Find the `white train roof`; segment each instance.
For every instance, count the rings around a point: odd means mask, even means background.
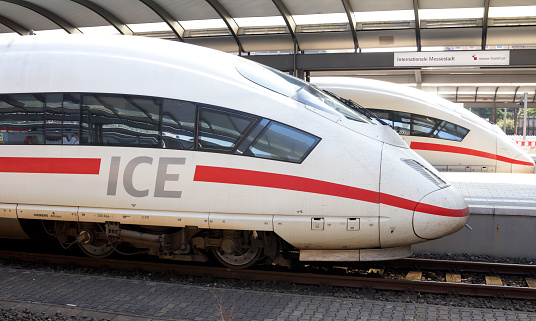
[[[196,67],[200,70],[210,69],[211,73],[228,77],[227,63],[231,62],[238,57],[211,49],[174,41],[165,41],[151,38],[134,36],[102,36],[80,35],[67,35],[65,36],[47,37],[33,36],[10,38],[0,38],[0,53],[18,53],[25,52],[29,53],[44,52],[83,54],[89,55],[93,54],[106,55],[110,57],[134,58],[140,60],[157,61],[163,64],[176,65],[187,65],[192,68]]]
[[[275,93],[260,86],[243,77],[237,70],[237,64],[254,65],[258,64],[236,56],[211,49],[179,42],[133,36],[104,36],[68,35],[56,37],[45,37],[33,36],[5,39],[0,39],[0,86],[3,93],[46,92],[93,92],[131,94],[179,99],[235,108],[239,110],[245,110],[239,106],[235,106],[238,93],[244,101],[255,99],[262,106],[261,99],[266,98],[264,105],[269,106],[272,100],[285,101],[288,106],[293,104],[289,98]]]
[[[495,131],[494,126],[488,122],[469,111],[460,105],[449,101],[436,95],[431,94],[418,89],[407,86],[384,81],[361,78],[339,77],[314,77],[311,82],[321,88],[337,88],[346,90],[350,90],[358,92],[370,92],[375,93],[374,97],[380,97],[380,94],[384,100],[390,101],[402,98],[406,100],[410,100],[415,101],[427,108],[436,109],[445,109],[455,113],[462,117],[487,129]],[[354,100],[359,104],[362,104],[357,97],[343,97]],[[369,106],[365,105],[364,107],[371,108],[378,108],[378,106]]]

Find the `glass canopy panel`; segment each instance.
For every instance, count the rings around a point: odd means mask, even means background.
[[[519,26],[525,26],[536,25],[536,6],[514,6],[510,7],[490,7],[489,12],[489,16],[488,25],[496,27]]]
[[[471,102],[475,101],[476,94],[477,88],[476,86],[460,86],[459,88],[458,86],[457,97],[457,101],[460,102]]]
[[[490,86],[481,86],[483,87],[478,87],[477,92],[476,101],[479,102],[490,102],[494,101],[495,97],[495,92],[497,88],[498,87]]]
[[[294,20],[297,25],[320,24],[343,23],[348,23],[348,18],[346,13],[331,13],[329,14],[323,14],[301,15],[293,15]]]
[[[441,97],[448,100],[452,101],[456,101],[456,96],[457,88],[454,86],[446,86],[444,87],[439,87],[438,90],[437,94]]]
[[[237,18],[233,18],[239,27],[249,27],[272,26],[285,26],[286,24],[282,16],[272,16],[268,17],[255,17]]]
[[[451,8],[447,9],[419,9],[419,17],[421,21],[421,28],[457,28],[481,26],[484,10],[483,8]]]
[[[362,47],[361,52],[365,53],[368,52],[408,52],[417,51],[417,47],[389,47],[387,48],[363,48]]]
[[[515,102],[519,102],[523,100],[524,100],[524,94],[526,91],[528,97],[527,101],[529,102],[533,102],[536,90],[536,87],[532,86],[521,86],[517,91],[517,93],[515,98]]]
[[[499,102],[512,102],[514,101],[514,97],[516,90],[517,87],[513,86],[502,86],[498,88],[496,96],[496,101]]]
[[[135,33],[151,32],[166,31],[171,31],[170,27],[164,22],[159,22],[155,23],[148,23],[130,24],[126,25]]]
[[[488,17],[491,18],[520,17],[536,17],[536,5],[534,6],[523,6],[501,7],[490,7],[489,10]]]
[[[378,11],[358,12],[354,12],[354,16],[357,22],[380,22],[397,21],[401,21],[414,20],[415,18],[413,10],[396,10],[392,11]]]
[[[448,19],[462,19],[483,18],[484,10],[483,6],[480,8],[460,8],[438,9],[419,9],[419,16],[420,20],[435,20],[439,19],[443,20]]]
[[[415,28],[414,10],[394,10],[392,11],[376,11],[358,12],[354,12],[354,16],[356,20],[356,29],[365,31],[368,30],[381,30],[386,29],[390,30],[397,29],[408,29]]]
[[[97,27],[89,27],[79,28],[79,29],[83,34],[98,35],[119,35],[120,33],[117,29],[112,26],[101,26]]]
[[[186,30],[199,29],[204,29],[223,28],[227,28],[227,26],[223,20],[221,19],[207,19],[203,20],[191,20],[179,21],[179,22]]]

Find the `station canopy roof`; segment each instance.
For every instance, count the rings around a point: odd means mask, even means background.
[[[31,33],[41,36],[71,33],[136,35],[176,40],[248,56],[267,56],[256,60],[269,64],[269,57],[280,55],[310,55],[321,54],[328,67],[330,59],[337,59],[336,54],[353,54],[405,52],[460,50],[517,50],[536,49],[536,0],[263,0],[0,0],[0,37],[27,35]],[[357,68],[349,64],[343,68],[314,68],[302,65],[308,76],[359,76],[416,85],[428,91],[436,92],[454,101],[467,102],[501,101],[514,102],[527,90],[533,103],[536,97],[536,60],[531,64],[517,67],[465,69],[389,68],[371,65],[367,68]]]

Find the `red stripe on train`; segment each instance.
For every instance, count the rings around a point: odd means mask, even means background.
[[[218,167],[204,166],[196,166],[194,181],[265,187],[297,191],[340,197],[379,204],[379,203],[391,206],[413,211],[417,209],[419,212],[437,215],[455,217],[461,217],[469,215],[469,208],[459,209],[449,209],[426,204],[421,204],[417,202],[388,194],[376,192],[364,189],[328,182],[296,176],[248,170]]]
[[[0,157],[0,172],[23,173],[36,173],[69,174],[93,174],[98,175],[100,171],[100,167],[101,159],[93,158],[46,158],[24,157]]]
[[[491,159],[513,164],[529,166],[534,166],[534,163],[526,162],[490,153],[472,149],[460,147],[438,144],[418,142],[411,142],[410,148],[416,150],[422,150],[443,152],[461,154]]]

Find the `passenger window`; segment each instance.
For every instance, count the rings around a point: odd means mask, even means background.
[[[195,104],[178,100],[165,99],[163,103],[162,128],[162,147],[164,148],[188,150],[194,149],[195,126],[196,108]]]
[[[393,112],[393,129],[400,135],[410,135],[411,133],[410,127],[411,121],[411,114],[407,113],[399,112]]]
[[[91,145],[104,145],[119,146],[142,147],[158,147],[159,141],[159,115],[161,100],[157,98],[123,95],[96,94],[83,95],[82,104],[82,140]]]
[[[458,141],[462,141],[467,134],[468,134],[469,130],[465,128],[449,122],[443,121],[441,125],[432,137],[437,138]]]
[[[388,125],[392,127],[393,127],[392,115],[391,117],[392,112],[384,110],[370,109],[371,113],[372,112],[380,119]]]
[[[48,94],[46,97],[45,115],[46,133],[46,144],[62,144],[62,112],[63,114],[62,107],[63,94]]]
[[[253,125],[257,119],[253,117],[233,113],[225,111],[207,108],[200,108],[198,126],[198,148],[203,149],[228,151],[232,151],[241,138],[246,134]]]
[[[436,120],[432,118],[427,117],[413,114],[412,120],[411,135],[416,136],[420,136],[429,137],[431,132],[436,126]]]
[[[44,97],[39,94],[12,94],[10,95],[0,95],[0,144],[20,145],[25,144],[45,144],[44,133],[44,105]]]
[[[428,137],[458,141],[462,141],[469,131],[468,129],[449,122],[430,117],[414,114],[387,110],[371,109],[379,118],[391,126],[399,135],[407,135]]]
[[[320,139],[310,134],[283,124],[272,121],[265,129],[258,139],[246,151],[244,155],[276,160],[287,161],[297,163],[301,163],[320,140]]]
[[[86,142],[80,142],[80,94],[74,93],[65,93],[63,96],[63,121],[62,144],[74,144],[72,145],[88,143]],[[48,127],[47,132],[48,134]]]

